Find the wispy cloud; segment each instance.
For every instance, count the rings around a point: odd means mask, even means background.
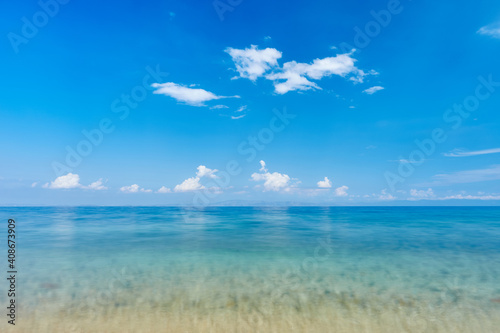
[[[246,116],[244,113],[243,115],[237,116],[231,116],[231,119],[236,120],[236,119],[240,119]]]
[[[241,112],[247,109],[247,105],[244,105],[240,107],[235,111],[237,112]]]
[[[494,149],[489,149],[474,151],[465,151],[458,149],[456,149],[448,153],[444,153],[443,155],[449,157],[465,157],[472,156],[489,154],[500,153],[500,148],[492,148]]]
[[[442,186],[446,185],[464,183],[470,183],[486,181],[500,180],[500,165],[493,165],[493,166],[483,169],[468,170],[447,174],[438,174],[433,177],[434,181],[430,184],[432,185]]]
[[[213,105],[215,106],[211,106],[210,109],[218,109],[229,108],[228,106],[224,105]]]
[[[239,96],[218,96],[213,93],[203,89],[199,88],[191,88],[187,86],[170,82],[165,83],[153,83],[152,86],[154,88],[158,88],[152,93],[165,95],[173,98],[179,102],[184,103],[188,105],[195,106],[205,106],[205,102],[212,100],[216,100],[224,98],[239,98]]]
[[[489,36],[491,37],[500,39],[500,22],[498,22],[485,26],[481,27],[477,32],[479,34]]]
[[[380,86],[374,86],[364,90],[363,92],[367,94],[371,95],[378,91],[385,89],[384,87]]]
[[[437,198],[437,200],[454,200],[452,199],[459,200],[500,200],[500,195],[465,195],[459,194],[457,195],[447,196],[445,197]]]

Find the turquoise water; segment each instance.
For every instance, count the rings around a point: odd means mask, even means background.
[[[0,208],[4,226],[0,230],[0,236],[5,241],[8,217],[16,219],[19,304],[18,331],[34,332],[151,331],[194,331],[235,332],[280,331],[329,332],[336,331],[435,332],[499,332],[500,302],[500,209],[496,207],[290,207],[286,208],[222,207],[191,209],[168,207],[81,207],[7,208]],[[0,285],[0,302],[6,305],[6,282]],[[3,270],[7,271],[7,254],[5,249]],[[7,327],[4,319],[0,327]]]

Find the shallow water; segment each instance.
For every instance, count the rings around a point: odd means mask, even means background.
[[[500,208],[492,207],[325,207],[299,207],[279,208],[233,207],[194,209],[163,207],[123,207],[7,208],[0,208],[4,225],[0,230],[0,237],[6,240],[7,218],[15,218],[17,226],[18,302],[16,327],[12,329],[5,318],[0,323],[0,331],[15,332],[500,332]],[[7,304],[7,282],[0,283],[0,304]],[[3,270],[7,272],[7,254],[5,249]]]

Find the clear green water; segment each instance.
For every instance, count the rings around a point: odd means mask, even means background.
[[[0,208],[5,225],[0,230],[0,236],[5,241],[8,217],[16,219],[18,279],[18,328],[33,332],[54,331],[82,332],[101,331],[88,323],[115,320],[111,327],[101,330],[159,331],[144,318],[168,318],[167,323],[180,322],[165,331],[225,331],[254,331],[350,331],[384,331],[383,327],[394,321],[385,331],[476,331],[493,332],[500,313],[500,209],[495,207],[402,207],[384,208],[362,207],[295,207],[283,208],[233,207],[197,209],[154,207],[77,207],[73,208]],[[129,328],[135,315],[142,317],[142,329]],[[0,285],[0,303],[6,305],[6,282]],[[7,249],[3,245],[5,258],[2,270],[7,271]],[[481,318],[476,324],[463,318]],[[335,330],[331,326],[333,321],[340,326]],[[8,326],[3,319],[0,328]],[[307,326],[298,326],[309,319]]]

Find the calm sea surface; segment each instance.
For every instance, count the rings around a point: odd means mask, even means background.
[[[192,209],[169,207],[72,207],[16,208],[2,207],[0,213],[3,222],[0,228],[1,241],[0,268],[4,274],[7,270],[7,218],[16,219],[18,312],[16,329],[8,326],[5,314],[1,316],[0,331],[17,332],[500,332],[500,208],[494,207],[289,207],[285,208],[223,207]],[[7,280],[0,284],[0,303],[4,310],[7,305]]]

